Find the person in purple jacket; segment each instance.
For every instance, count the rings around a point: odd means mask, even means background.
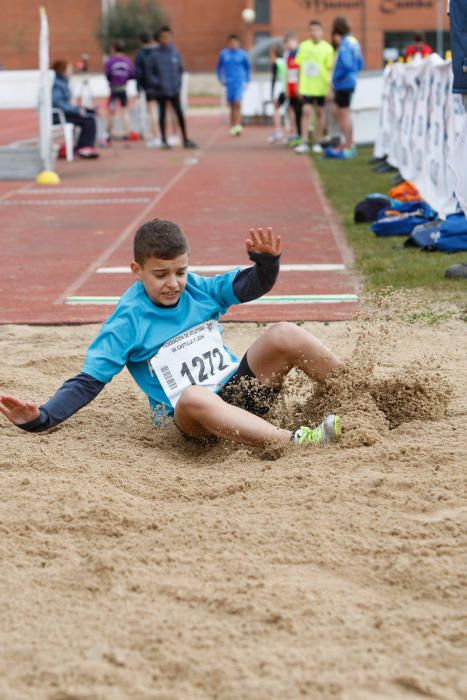
[[[122,41],[117,40],[112,44],[110,57],[106,62],[104,68],[105,72],[110,88],[110,96],[108,102],[108,141],[112,139],[113,116],[115,115],[118,106],[121,111],[124,128],[124,139],[128,141],[129,132],[128,98],[126,88],[128,80],[136,77],[135,67],[132,61],[123,53],[124,45]]]

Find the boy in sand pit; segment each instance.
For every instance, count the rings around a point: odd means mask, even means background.
[[[271,407],[286,375],[295,366],[318,382],[342,362],[318,340],[302,328],[290,323],[279,323],[272,326],[251,346],[240,362],[224,344],[218,319],[231,305],[251,301],[263,295],[273,287],[278,275],[282,241],[271,230],[251,229],[246,242],[247,252],[254,265],[242,270],[236,269],[214,277],[203,277],[188,271],[189,244],[180,228],[173,222],[155,219],[141,226],[134,239],[134,260],[130,267],[137,281],[123,294],[118,305],[87,350],[82,372],[64,383],[52,398],[42,406],[7,395],[0,396],[0,410],[7,419],[25,431],[40,432],[61,423],[95,398],[110,380],[126,365],[138,385],[148,397],[154,423],[157,427],[165,417],[172,417],[185,437],[203,440],[212,436],[248,445],[264,445],[279,441],[316,445],[337,441],[340,435],[340,422],[337,416],[329,416],[317,427],[302,426],[293,431],[278,428],[262,418]]]

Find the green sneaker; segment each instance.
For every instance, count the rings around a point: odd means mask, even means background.
[[[297,146],[298,146],[303,143],[303,139],[299,136],[297,136],[290,138],[287,142],[287,146],[295,148]]]
[[[338,441],[341,436],[341,425],[339,416],[333,415],[328,415],[320,425],[314,428],[303,426],[295,432],[293,440],[295,444],[309,444],[316,445],[333,443]]]

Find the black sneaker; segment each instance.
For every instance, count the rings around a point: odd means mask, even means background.
[[[445,273],[445,278],[458,278],[456,279],[467,278],[467,263],[460,263],[449,266]]]
[[[161,150],[168,150],[172,149],[172,146],[166,141],[162,141],[161,146],[160,145]]]
[[[184,148],[187,149],[197,149],[198,147],[198,145],[196,143],[189,139],[186,139],[184,142]]]

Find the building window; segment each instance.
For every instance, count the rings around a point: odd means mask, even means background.
[[[270,32],[255,32],[254,37],[254,47],[251,53],[253,68],[256,71],[265,72],[270,70],[270,53],[271,41]]]
[[[413,43],[413,37],[414,32],[385,32],[384,37],[384,60],[396,60],[399,55],[402,56],[406,47]],[[437,38],[436,31],[423,31],[424,41],[432,47],[434,52],[436,49],[436,40]],[[451,48],[450,33],[446,31],[443,34],[443,52]]]
[[[258,24],[270,24],[270,0],[255,0],[255,9],[256,15],[255,22]]]

